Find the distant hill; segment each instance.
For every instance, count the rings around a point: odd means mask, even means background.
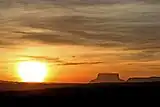
[[[75,86],[78,84],[64,83],[27,83],[21,82],[7,81],[0,80],[0,92],[3,91],[17,91],[32,90],[39,90],[47,88],[55,88],[70,87]]]
[[[8,81],[0,80],[0,83],[17,83],[13,81]]]
[[[125,81],[119,78],[119,74],[115,73],[99,73],[96,79],[90,81],[90,83],[100,83],[104,82],[102,83],[107,82],[105,83],[110,82],[123,82]]]
[[[150,77],[146,78],[130,78],[126,81],[129,82],[160,82],[160,77]]]

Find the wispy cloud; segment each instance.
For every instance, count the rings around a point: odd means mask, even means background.
[[[69,62],[67,63],[57,64],[60,65],[65,65],[68,66],[66,65],[70,66],[81,65],[92,65],[101,64],[105,62]]]
[[[62,60],[59,58],[54,58],[43,56],[36,56],[22,55],[17,55],[20,57],[26,57],[37,60],[44,60],[50,63],[54,63],[58,65],[62,65],[60,66],[65,65],[71,65],[69,66],[73,65],[71,66],[82,65],[92,65],[101,64],[105,62],[96,61],[82,62],[77,61],[79,62],[72,62],[64,60]]]
[[[0,40],[0,48],[9,48],[9,46],[15,45],[13,42],[4,40],[2,40],[4,39]]]
[[[53,58],[45,56],[37,56],[23,55],[18,55],[18,57],[25,57],[37,60],[44,60],[50,62],[59,63],[63,63],[62,59],[61,61],[60,58]]]

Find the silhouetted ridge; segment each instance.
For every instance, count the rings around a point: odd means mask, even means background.
[[[115,73],[99,73],[96,79],[90,81],[91,83],[95,83],[108,82],[122,82],[124,81],[119,78],[119,74]]]
[[[160,82],[160,77],[149,77],[145,78],[146,77],[142,78],[130,78],[126,81],[129,82]]]

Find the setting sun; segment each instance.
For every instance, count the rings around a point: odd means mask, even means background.
[[[33,61],[26,61],[24,62],[20,62],[18,65],[18,73],[23,82],[44,82],[44,80],[47,74],[47,67],[45,63]]]

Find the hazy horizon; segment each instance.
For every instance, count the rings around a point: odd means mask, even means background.
[[[48,73],[45,81],[50,82],[87,82],[90,80],[95,78],[98,73],[119,73],[122,79],[126,79],[132,77],[160,76],[160,9],[160,2],[157,0],[91,0],[84,1],[74,0],[0,0],[0,52],[1,52],[0,59],[0,80],[7,80],[20,81],[20,77],[17,73],[17,63],[19,62],[36,60],[47,64],[48,68]]]

